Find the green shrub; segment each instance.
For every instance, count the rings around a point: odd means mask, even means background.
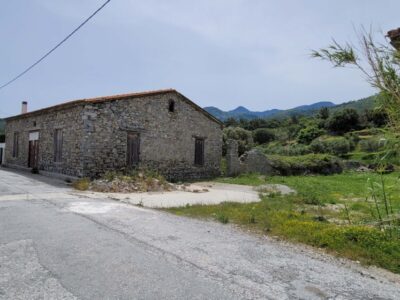
[[[340,111],[336,111],[328,120],[326,124],[328,130],[338,133],[342,134],[359,128],[359,115],[357,111],[354,109],[348,108]]]
[[[219,212],[215,214],[215,216],[216,220],[217,220],[223,224],[225,224],[229,223],[229,217],[225,214],[223,212]]]
[[[302,221],[296,220],[288,220],[282,224],[277,228],[277,232],[289,238],[300,242],[304,242],[313,246],[330,249],[339,252],[352,259],[361,260],[362,262],[369,263],[372,261],[377,265],[400,274],[400,265],[398,262],[400,259],[400,245],[398,240],[392,238],[387,234],[376,229],[363,226],[337,226],[329,224],[322,222]]]
[[[239,155],[241,155],[252,148],[254,144],[253,141],[252,132],[239,127],[228,127],[223,129],[223,153],[225,156],[226,152],[226,143],[228,139],[232,139],[238,141],[238,149]]]
[[[291,175],[314,174],[322,174],[326,175],[330,174],[341,173],[342,171],[342,167],[340,161],[336,158],[332,156],[324,154],[307,154],[309,155],[297,156],[293,156],[289,157],[273,155],[269,156],[269,160],[270,159],[275,170],[279,172],[282,175]]]
[[[266,147],[261,148],[265,154],[279,155],[290,156],[295,156],[309,154],[312,152],[309,146],[302,144],[298,144],[296,143],[283,146],[282,144],[276,143],[271,143]]]
[[[384,149],[386,143],[386,139],[376,138],[371,138],[367,139],[364,139],[360,141],[358,145],[359,145],[360,150],[366,152],[376,152]]]
[[[313,153],[328,153],[333,155],[342,156],[350,152],[354,146],[352,144],[348,139],[341,137],[335,137],[337,138],[321,139],[317,139],[313,141],[310,145],[310,147]]]
[[[301,129],[300,131],[297,138],[298,142],[304,144],[308,144],[318,137],[324,134],[324,130],[321,129],[314,125]]]
[[[85,191],[89,189],[90,181],[90,179],[86,178],[82,178],[73,182],[73,186],[76,190]]]
[[[253,131],[253,136],[254,142],[258,143],[259,144],[265,144],[270,142],[274,140],[275,139],[275,135],[271,130],[264,128],[260,128]]]

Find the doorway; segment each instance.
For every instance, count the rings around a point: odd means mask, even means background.
[[[127,167],[130,168],[135,168],[139,163],[140,157],[140,137],[139,133],[132,132],[128,132],[127,137]]]
[[[40,132],[36,131],[34,132],[30,132],[29,135],[29,144],[28,163],[28,167],[31,168],[38,168],[39,164],[39,133]]]

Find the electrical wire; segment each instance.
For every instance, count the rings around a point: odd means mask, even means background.
[[[18,75],[4,84],[0,86],[0,90],[4,88],[17,80],[28,72],[40,63],[58,48],[63,44],[70,38],[87,23],[91,19],[105,7],[111,0],[108,0],[101,6],[73,31],[68,35],[60,42],[43,56],[38,60]]]

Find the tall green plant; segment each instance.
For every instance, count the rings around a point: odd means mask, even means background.
[[[387,112],[391,127],[399,132],[400,126],[400,51],[392,48],[388,41],[384,44],[377,42],[372,32],[369,32],[362,28],[359,33],[359,44],[357,47],[350,43],[340,44],[333,39],[333,43],[326,48],[312,51],[311,56],[317,58],[331,62],[336,67],[344,67],[348,66],[355,67],[362,73],[370,84],[380,92],[380,103],[385,112]]]
[[[370,84],[379,91],[379,96],[380,108],[387,114],[394,141],[386,145],[386,152],[379,160],[381,177],[380,175],[380,181],[375,181],[369,180],[369,198],[372,203],[371,208],[374,207],[375,213],[371,213],[377,218],[379,227],[383,230],[389,229],[390,235],[394,231],[399,232],[400,224],[399,212],[395,212],[388,195],[383,173],[388,157],[398,154],[400,147],[399,137],[400,129],[400,51],[391,47],[388,40],[384,43],[378,43],[371,31],[367,32],[363,27],[358,34],[359,38],[359,45],[355,46],[350,43],[341,44],[333,40],[333,43],[326,48],[312,51],[311,56],[317,58],[328,61],[336,67],[356,67],[365,77]]]

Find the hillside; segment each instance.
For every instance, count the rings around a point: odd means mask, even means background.
[[[341,104],[335,106],[330,109],[333,112],[339,110],[341,110],[347,108],[351,108],[356,110],[360,113],[364,112],[367,109],[372,109],[375,107],[377,99],[377,95],[374,95],[369,97],[353,101],[348,102]]]
[[[284,110],[275,109],[263,111],[251,111],[244,107],[240,106],[233,110],[229,111],[223,111],[215,107],[205,107],[204,109],[213,115],[217,118],[221,120],[225,120],[229,118],[233,118],[238,119],[242,118],[244,119],[267,118],[278,117],[276,118],[286,117],[292,115],[308,115],[313,113],[323,107],[332,107],[336,105],[331,102],[319,102],[309,105],[303,105],[292,109]]]
[[[283,118],[288,117],[292,115],[305,115],[303,116],[311,115],[317,112],[320,108],[324,107],[328,107],[331,112],[347,108],[351,108],[355,109],[359,112],[363,112],[366,109],[371,109],[375,106],[376,95],[358,100],[352,101],[337,105],[331,102],[324,101],[315,103],[310,105],[304,105],[287,110],[283,110],[275,109],[263,111],[251,111],[244,107],[240,106],[233,110],[227,111],[223,111],[215,107],[205,107],[204,109],[217,118],[223,121],[229,118],[242,119],[240,118],[249,120],[259,118],[265,119],[274,118]]]
[[[5,121],[2,119],[0,119],[0,134],[4,134]]]

